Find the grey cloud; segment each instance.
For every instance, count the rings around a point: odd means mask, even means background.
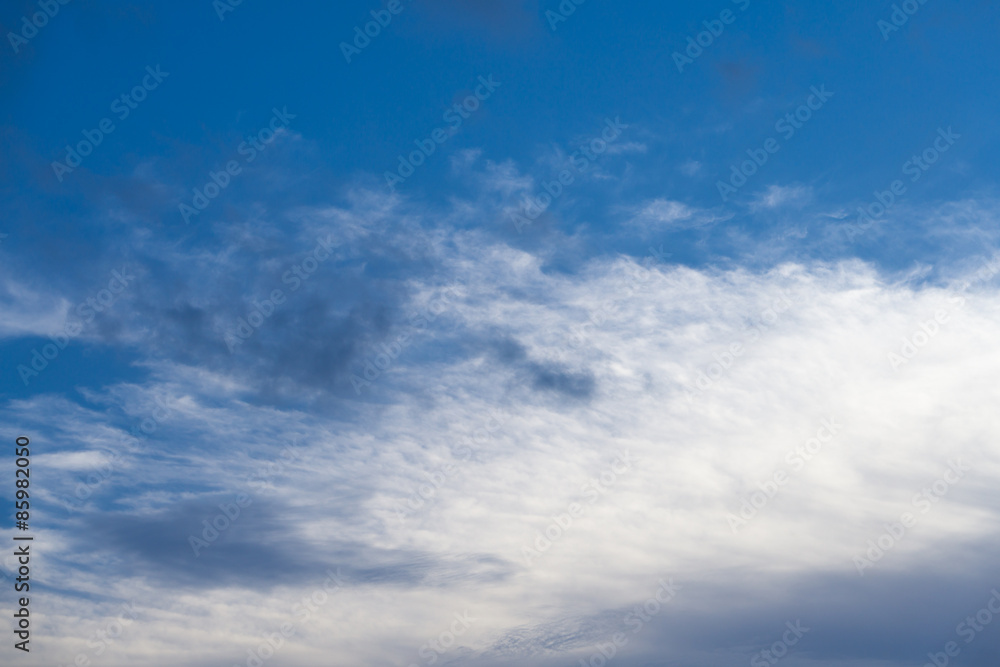
[[[78,538],[77,551],[95,556],[108,555],[115,561],[114,576],[153,576],[164,585],[206,589],[235,586],[259,590],[281,585],[304,585],[321,577],[327,569],[338,568],[353,585],[382,584],[410,587],[452,586],[501,581],[512,573],[514,565],[489,555],[440,556],[418,551],[384,549],[344,540],[332,540],[332,545],[322,549],[298,536],[294,528],[302,522],[301,515],[271,498],[255,498],[212,540],[204,521],[227,525],[220,504],[234,505],[235,493],[181,503],[150,515],[102,512],[88,518],[88,536]],[[208,545],[196,542],[193,549],[191,539],[200,539]]]

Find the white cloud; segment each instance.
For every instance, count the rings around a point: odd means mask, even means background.
[[[29,286],[8,277],[2,281],[2,292],[0,292],[0,308],[5,313],[0,323],[0,338],[31,336],[48,336],[62,331],[71,307],[70,302],[66,299]]]
[[[608,144],[607,151],[610,154],[646,153],[649,147],[644,143],[631,141],[631,142],[614,143]]]
[[[374,581],[344,590],[280,652],[281,665],[306,665],[332,653],[343,664],[422,662],[417,650],[467,608],[477,620],[450,654],[485,655],[510,630],[603,613],[646,599],[660,576],[694,584],[715,572],[774,577],[857,576],[851,559],[903,512],[915,510],[911,498],[944,474],[950,459],[961,458],[973,467],[868,574],[928,569],[991,534],[999,513],[990,496],[1000,474],[1000,429],[991,416],[999,395],[1000,293],[976,279],[966,292],[887,281],[862,262],[780,266],[763,273],[656,266],[648,270],[628,258],[593,260],[575,277],[546,271],[542,257],[488,241],[478,233],[456,233],[435,279],[461,285],[461,296],[448,312],[449,326],[428,332],[372,387],[372,402],[354,404],[350,421],[252,405],[227,394],[212,396],[186,366],[159,365],[156,383],[127,392],[136,420],[158,391],[187,397],[127,473],[115,473],[102,493],[142,512],[163,511],[184,500],[184,493],[145,496],[148,484],[236,488],[276,445],[295,439],[304,445],[302,460],[282,471],[258,504],[287,508],[286,539],[301,540],[309,557],[343,559],[345,542],[400,555],[419,553],[447,567],[457,585],[410,585]],[[133,664],[139,654],[177,665],[201,665],[205,654],[191,636],[209,638],[218,661],[241,661],[255,640],[291,616],[290,608],[316,585],[299,583],[256,594],[228,589],[197,597],[150,580],[122,577],[114,586],[117,596],[141,596],[145,615],[102,660],[107,666]],[[586,483],[606,472],[620,449],[636,461],[528,567],[521,553],[574,502],[587,503]],[[503,361],[485,344],[500,337],[518,342],[529,362],[557,373],[588,373],[596,383],[589,399],[531,382],[522,367]],[[58,635],[68,639],[38,655],[65,662],[86,639],[68,629],[90,606],[52,591]],[[735,535],[726,519],[779,468],[789,474],[787,484]],[[792,471],[785,454],[806,443],[829,418],[843,427],[802,470]],[[888,359],[943,309],[947,319],[908,362],[894,370]],[[51,581],[89,581],[81,572],[68,577],[68,543],[45,565]],[[463,459],[462,443],[485,425],[498,407],[507,417]],[[422,487],[433,489],[423,507],[401,523],[394,510]],[[664,219],[685,220],[691,212],[675,202],[657,201],[646,207]],[[678,610],[696,614],[705,601],[693,584],[673,602]],[[88,411],[73,407],[60,421],[60,429],[82,431]],[[486,579],[473,585],[461,559],[479,554]],[[51,494],[69,492],[75,480],[49,468]],[[734,598],[751,595],[752,584],[722,576]],[[17,414],[54,414],[49,398]],[[677,646],[695,665],[709,657],[688,646]],[[56,532],[72,536],[78,528],[62,521]],[[542,651],[562,664],[574,655]],[[423,295],[430,286],[414,281],[411,292]]]
[[[765,192],[760,193],[750,205],[752,210],[772,209],[787,205],[801,205],[809,202],[812,197],[812,188],[805,186],[782,186],[771,184]]]
[[[680,202],[661,198],[657,198],[646,202],[637,208],[627,209],[631,215],[628,225],[633,230],[637,229],[645,239],[654,234],[668,233],[674,231],[694,228],[707,227],[724,218],[708,210],[693,208]]]
[[[688,160],[681,165],[680,168],[681,172],[688,176],[694,176],[700,172],[702,166],[701,162],[694,160]]]

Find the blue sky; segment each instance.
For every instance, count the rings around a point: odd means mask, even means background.
[[[884,667],[931,664],[994,665],[1000,643],[990,604],[1000,607],[995,561],[1000,456],[994,419],[999,333],[997,12],[988,2],[819,3],[404,0],[281,5],[254,0],[181,2],[6,2],[0,10],[0,126],[3,136],[0,242],[0,408],[4,438],[31,437],[37,570],[32,653],[15,655],[22,664],[169,665],[377,665],[757,665]],[[5,589],[14,575],[9,559],[0,561]]]

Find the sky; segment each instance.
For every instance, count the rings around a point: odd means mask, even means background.
[[[18,650],[15,541],[0,555],[0,611],[8,622],[2,664],[185,667],[227,666],[678,667],[993,667],[1000,652],[998,377],[1000,370],[1000,149],[997,8],[986,1],[841,2],[518,0],[351,0],[347,2],[11,0],[0,5],[0,314],[0,475],[6,539],[23,534],[14,527],[16,438],[30,438],[30,651]]]

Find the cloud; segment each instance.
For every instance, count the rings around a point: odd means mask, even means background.
[[[5,316],[0,326],[0,337],[7,338],[30,336],[46,336],[61,332],[71,305],[67,300],[51,294],[44,294],[39,290],[7,277],[3,282],[0,297],[0,307],[5,311]]]
[[[680,165],[679,170],[685,175],[691,177],[699,173],[702,167],[702,163],[695,160],[688,160]]]
[[[607,148],[607,152],[612,155],[617,154],[640,153],[647,153],[648,147],[645,143],[630,141],[629,142],[615,143],[609,144]]]
[[[706,210],[694,208],[678,201],[657,198],[646,202],[639,207],[628,209],[632,216],[627,224],[631,231],[636,231],[644,238],[671,233],[679,230],[707,228],[712,226],[716,222],[723,219],[719,214]]]
[[[991,492],[1000,469],[997,426],[988,417],[996,395],[999,296],[988,275],[964,283],[890,279],[860,261],[779,265],[763,271],[698,269],[609,257],[586,261],[572,274],[549,271],[543,256],[510,247],[482,232],[456,231],[447,245],[435,246],[435,272],[400,280],[403,305],[424,298],[436,283],[462,285],[440,320],[414,339],[364,396],[292,408],[247,399],[238,366],[199,370],[202,352],[155,365],[146,385],[91,397],[67,411],[51,396],[4,409],[10,424],[29,414],[64,414],[56,423],[31,426],[68,454],[96,450],[95,443],[57,437],[57,431],[90,434],[113,428],[102,403],[134,397],[120,428],[139,420],[156,392],[176,396],[174,413],[94,493],[83,510],[90,537],[78,530],[81,515],[53,509],[48,571],[80,592],[114,577],[116,597],[138,593],[154,619],[183,601],[192,618],[211,618],[216,643],[234,660],[245,650],[241,626],[255,618],[263,631],[289,616],[293,601],[306,595],[327,568],[340,567],[356,582],[305,631],[286,663],[307,665],[315,652],[336,652],[348,664],[373,659],[418,660],[417,650],[467,608],[478,620],[450,654],[457,664],[498,664],[516,654],[533,666],[587,657],[667,575],[686,588],[616,659],[628,666],[666,653],[696,664],[739,664],[780,637],[785,621],[800,618],[814,631],[800,653],[824,664],[884,665],[906,643],[923,646],[922,627],[946,636],[962,617],[951,615],[989,592],[987,535],[999,512]],[[273,474],[237,523],[198,558],[191,556],[187,537],[293,439],[301,453]],[[148,622],[106,657],[112,666],[176,635],[185,624]],[[921,520],[861,576],[853,560],[907,511]],[[949,613],[929,611],[909,626],[896,619],[909,608],[896,591],[912,590],[913,579]],[[972,468],[924,513],[912,498],[940,479],[957,458]],[[808,445],[826,419],[841,425],[832,440],[798,469],[788,454]],[[788,479],[735,533],[730,520],[755,493],[765,493],[778,470]],[[40,462],[52,496],[71,495],[81,473]],[[933,572],[955,558],[970,563],[962,586],[935,586]],[[173,642],[172,664],[199,664],[198,650]],[[634,462],[611,479],[608,472],[619,450]],[[321,312],[320,292],[303,301],[302,313]],[[276,327],[323,328],[293,318]],[[874,611],[860,627],[851,619],[874,604]],[[57,594],[71,616],[73,590]],[[220,591],[209,598],[187,595],[197,588]],[[566,524],[572,502],[587,508]],[[529,565],[522,556],[526,545],[538,553]],[[409,502],[418,507],[401,518],[398,509]],[[300,340],[304,360],[317,357]]]
[[[46,482],[37,500],[47,513],[45,567],[51,573],[54,622],[68,639],[38,655],[57,663],[86,645],[87,635],[72,630],[89,618],[90,600],[142,600],[147,620],[105,656],[110,666],[167,651],[172,665],[200,665],[209,660],[182,637],[210,638],[215,662],[238,659],[262,634],[286,621],[332,567],[352,581],[281,657],[295,667],[335,653],[347,664],[422,661],[418,650],[467,610],[478,620],[441,662],[543,665],[589,657],[668,576],[685,588],[615,659],[628,667],[670,655],[691,664],[743,664],[800,615],[816,628],[800,654],[820,663],[886,667],[905,644],[924,646],[936,626],[945,640],[965,607],[989,589],[990,528],[996,520],[997,435],[988,414],[996,401],[997,271],[966,256],[898,271],[852,259],[787,258],[786,246],[717,226],[721,212],[659,196],[611,209],[626,222],[613,232],[582,232],[557,223],[529,240],[484,224],[539,183],[516,164],[472,152],[456,157],[469,194],[440,206],[373,190],[345,189],[332,200],[248,210],[245,221],[215,220],[211,234],[170,242],[133,236],[142,278],[87,341],[124,351],[139,375],[6,403],[2,416],[50,447],[34,463]],[[922,235],[990,248],[993,205],[979,200],[945,203],[910,220]],[[642,261],[624,252],[629,242],[691,232],[708,254],[729,250],[754,262],[666,264],[683,254]],[[782,214],[784,236],[840,248],[812,228],[808,187],[772,186],[759,202]],[[188,539],[238,493],[252,493],[253,503],[197,558]],[[906,511],[921,520],[860,575],[856,561]],[[959,460],[972,468],[925,512],[912,500]],[[283,278],[313,252],[329,238],[330,253],[295,290]],[[935,597],[941,611],[914,615],[898,595],[907,589]],[[265,314],[234,352],[227,349],[226,335],[256,310]],[[830,419],[841,427],[810,460],[798,454]],[[941,584],[941,563],[965,562],[964,580]],[[76,303],[75,290],[52,287],[46,304]],[[43,320],[26,298],[17,301],[26,321]],[[287,298],[273,309],[257,307],[278,288]],[[150,421],[159,399],[170,407],[168,416]],[[788,478],[760,505],[779,471]],[[286,446],[297,452],[290,462],[278,457]],[[873,610],[858,627],[856,609]]]
[[[801,206],[809,202],[812,198],[812,188],[805,186],[782,186],[771,184],[766,191],[759,194],[750,205],[751,210],[773,209],[789,205]]]

